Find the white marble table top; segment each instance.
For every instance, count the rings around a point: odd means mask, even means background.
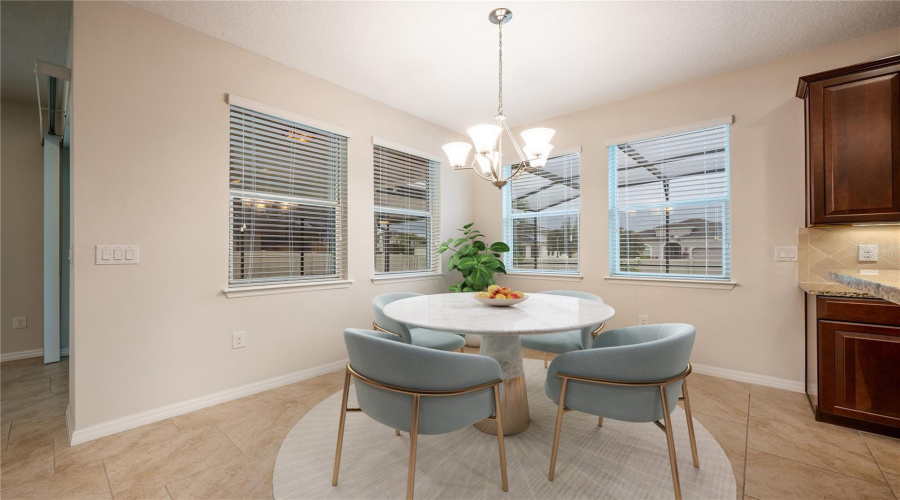
[[[525,335],[568,331],[597,325],[611,319],[615,313],[613,308],[602,302],[571,297],[536,293],[528,294],[528,300],[513,306],[495,307],[478,302],[472,293],[448,293],[412,297],[389,303],[383,311],[387,316],[404,324],[436,330],[458,333],[473,333],[485,335]]]

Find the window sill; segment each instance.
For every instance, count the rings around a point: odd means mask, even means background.
[[[338,280],[336,281],[327,281],[295,283],[264,285],[229,288],[227,287],[222,290],[227,298],[235,298],[257,296],[277,294],[299,292],[347,288],[353,283],[353,280]]]
[[[703,289],[723,289],[730,290],[739,284],[733,281],[700,280],[680,279],[654,278],[629,277],[619,276],[608,276],[603,279],[612,284],[618,284],[648,286],[673,287]]]
[[[390,275],[381,275],[371,278],[372,284],[387,284],[394,283],[444,279],[444,273],[437,273],[429,272],[427,273],[404,274]]]
[[[537,279],[541,280],[564,281],[581,281],[584,277],[579,274],[562,274],[540,273],[509,272],[505,275],[515,278]]]

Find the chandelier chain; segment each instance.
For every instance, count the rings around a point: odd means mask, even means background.
[[[503,88],[502,84],[503,74],[503,63],[502,56],[503,58],[502,45],[502,30],[503,22],[498,22],[499,34],[499,60],[498,83],[498,115],[501,116],[503,115]]]

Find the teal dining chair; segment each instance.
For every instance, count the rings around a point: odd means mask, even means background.
[[[558,405],[557,417],[548,479],[553,482],[564,412],[574,410],[598,416],[598,425],[602,426],[604,418],[633,422],[653,422],[666,434],[673,485],[677,499],[682,499],[676,459],[675,445],[670,414],[676,407],[682,392],[694,467],[699,467],[687,382],[687,376],[692,372],[689,360],[696,333],[692,324],[659,324],[629,327],[608,331],[596,338],[589,349],[559,355],[550,365],[545,384],[545,394]]]
[[[394,292],[378,295],[372,301],[374,318],[373,326],[375,330],[395,335],[405,343],[427,348],[445,351],[462,351],[465,344],[465,337],[457,334],[416,327],[411,328],[384,315],[384,308],[392,302],[403,299],[423,295],[415,292]]]
[[[586,349],[606,324],[602,323],[583,329],[556,333],[533,335],[521,335],[521,345],[526,348],[550,354],[559,354]],[[544,294],[565,296],[603,302],[603,299],[596,295],[587,292],[564,290],[541,291],[540,293]],[[546,369],[548,365],[546,356],[543,363]]]
[[[343,333],[350,361],[346,366],[332,483],[337,486],[346,416],[347,412],[362,412],[377,421],[392,428],[409,432],[410,444],[407,484],[407,499],[413,499],[417,451],[417,439],[419,435],[446,434],[472,425],[487,418],[496,420],[502,491],[508,491],[508,482],[500,400],[501,368],[497,360],[484,356],[446,352],[405,344],[396,336],[383,332],[347,328]],[[351,380],[355,380],[355,385],[358,408],[347,408]]]

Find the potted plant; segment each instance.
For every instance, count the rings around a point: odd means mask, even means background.
[[[451,238],[439,245],[437,251],[442,254],[449,250],[456,252],[449,258],[449,271],[458,270],[463,276],[463,280],[447,288],[452,292],[472,292],[483,291],[489,286],[495,284],[494,275],[498,273],[506,274],[505,266],[501,258],[501,254],[509,252],[510,248],[506,243],[500,242],[493,243],[489,246],[483,241],[484,235],[478,230],[473,228],[474,223],[469,223],[459,230],[464,235],[456,239]]]

